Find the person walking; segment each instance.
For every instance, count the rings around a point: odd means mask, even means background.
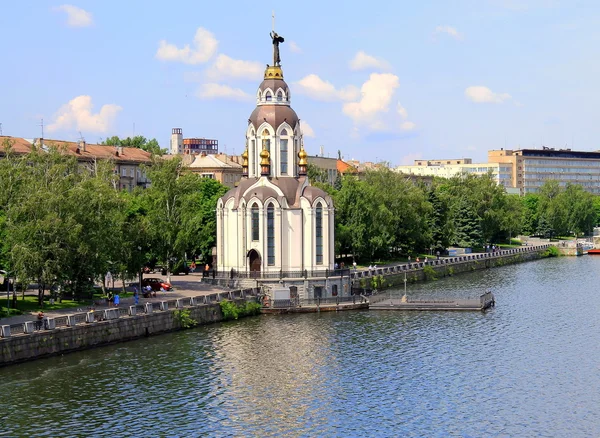
[[[120,297],[118,293],[118,291],[114,296],[114,306],[117,307],[119,306],[120,301]]]
[[[134,286],[134,290],[133,294],[134,302],[135,305],[138,305],[139,301],[139,297],[138,290],[136,286]]]

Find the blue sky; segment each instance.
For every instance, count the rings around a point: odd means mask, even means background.
[[[596,116],[600,101],[599,77],[600,67],[600,3],[592,1],[528,0],[401,1],[292,2],[104,1],[78,1],[68,4],[44,0],[3,3],[0,19],[1,60],[0,122],[5,136],[40,137],[40,119],[44,118],[45,138],[79,139],[79,130],[89,143],[113,135],[128,136],[134,133],[157,138],[163,147],[168,147],[171,127],[183,127],[184,137],[218,138],[221,151],[242,153],[248,117],[255,106],[254,97],[266,64],[272,60],[271,11],[276,10],[276,29],[286,40],[281,46],[282,68],[292,92],[292,105],[304,123],[306,149],[313,155],[323,146],[326,155],[367,161],[385,160],[395,164],[412,164],[412,159],[469,157],[486,162],[488,149],[550,146],[590,150],[599,150],[600,126]]]

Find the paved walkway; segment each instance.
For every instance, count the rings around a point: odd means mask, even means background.
[[[153,302],[206,295],[227,290],[222,288],[201,282],[202,276],[196,273],[185,276],[171,276],[172,291],[164,292],[156,291],[156,298],[145,298],[140,294],[138,303],[142,305],[149,302]],[[27,321],[37,321],[37,311],[32,313],[9,317],[0,318],[0,325],[7,325],[23,323]],[[76,307],[63,309],[44,311],[44,315],[48,317],[55,317],[84,312],[90,308],[89,303],[88,305],[82,304],[80,307]],[[120,298],[120,307],[126,307],[134,304],[134,297]],[[166,276],[151,274],[144,276],[149,278],[156,277],[166,280]],[[93,306],[97,310],[102,310],[109,307],[105,304]],[[121,282],[115,284],[115,288],[121,285]],[[131,291],[132,288],[128,286],[126,290]]]

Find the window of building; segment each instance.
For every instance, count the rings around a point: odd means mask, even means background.
[[[256,203],[254,203],[251,208],[251,216],[252,240],[254,241],[258,241],[259,239],[259,211],[258,207]]]
[[[323,217],[322,207],[319,202],[316,209],[316,264],[323,264]]]
[[[265,100],[268,101],[272,101],[272,96],[270,91],[268,91],[265,95]]]
[[[281,174],[283,175],[287,175],[288,171],[288,139],[280,139],[280,158]],[[283,133],[285,130],[282,133],[283,136]]]
[[[205,178],[214,179],[214,174],[212,173],[204,173],[200,175],[202,176],[200,177]]]
[[[263,132],[262,137],[263,135],[263,148],[266,148],[269,153],[271,152],[270,149],[270,143],[269,134],[268,130],[265,129]]]
[[[267,211],[267,257],[268,265],[272,266],[275,265],[275,229],[274,208],[273,204],[269,204]]]
[[[278,91],[277,96],[277,101],[280,102],[283,100],[283,95],[281,91]]]

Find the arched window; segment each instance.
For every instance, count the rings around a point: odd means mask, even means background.
[[[252,240],[254,241],[258,241],[259,239],[259,211],[258,207],[256,203],[254,203],[251,208],[251,216]]]
[[[272,101],[272,95],[270,91],[267,91],[265,95],[265,100],[268,101]]]
[[[288,138],[283,138],[288,136],[287,130],[283,129],[280,135],[280,170],[282,175],[288,175]]]
[[[264,129],[262,134],[263,140],[263,147],[267,149],[270,153],[270,135],[268,130],[266,129]]]
[[[280,89],[280,91],[277,92],[277,101],[280,102],[283,100],[283,94]]]
[[[316,264],[323,264],[323,213],[321,204],[319,202],[316,209]]]
[[[275,265],[275,228],[274,207],[272,203],[267,207],[267,261],[269,266]]]

